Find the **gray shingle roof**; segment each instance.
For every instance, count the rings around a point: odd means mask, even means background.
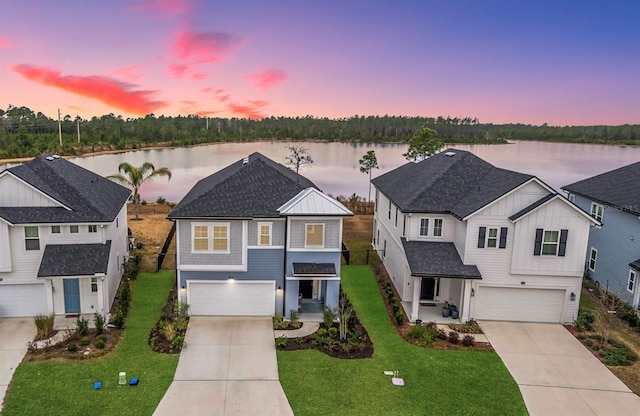
[[[517,187],[533,178],[533,175],[524,174],[496,167],[469,152],[455,149],[448,149],[417,163],[408,163],[394,170],[373,179],[372,184],[395,203],[402,212],[449,213],[459,218],[463,218]],[[448,156],[452,152],[454,156]]]
[[[38,273],[38,277],[86,276],[98,273],[107,273],[111,241],[107,240],[104,244],[67,244],[53,245],[49,244],[45,248]]]
[[[299,193],[303,189],[311,187],[317,188],[312,182],[288,168],[275,162],[259,153],[255,152],[248,157],[249,162],[245,164],[241,160],[199,181],[180,202],[168,216],[168,219],[214,217],[241,218],[264,217],[275,217],[279,216],[277,209]]]
[[[640,259],[638,259],[628,265],[638,271],[640,271]]]
[[[554,198],[561,197],[557,194],[553,193],[547,195],[536,201],[530,205],[524,208],[520,211],[516,213],[509,217],[510,221],[514,221],[523,216],[534,210]]]
[[[472,265],[464,265],[453,243],[451,242],[438,242],[408,241],[404,238],[401,238],[402,243],[412,276],[428,277],[451,278],[482,279],[482,277],[476,266]]]
[[[294,263],[292,264],[293,268],[293,275],[336,275],[336,269],[334,263]]]
[[[48,155],[43,155],[23,164],[5,170],[72,210],[59,207],[0,207],[0,216],[12,223],[100,222],[109,222],[113,221],[130,195],[130,190],[62,158],[51,158],[47,159]]]
[[[631,213],[635,215],[640,215],[640,193],[637,188],[640,183],[640,161],[632,164],[607,172],[564,186],[563,189],[571,193],[585,197],[593,201],[606,205],[612,206]]]

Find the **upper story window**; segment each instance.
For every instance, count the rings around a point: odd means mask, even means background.
[[[602,221],[604,210],[604,206],[596,203],[592,203],[591,206],[591,216],[598,220],[598,221]]]
[[[488,229],[487,238],[487,242],[486,247],[491,248],[495,248],[497,247],[498,237],[498,229],[496,228],[490,228]]]
[[[203,224],[192,224],[192,233],[193,237],[192,248],[193,252],[221,252],[225,253],[229,252],[229,223],[223,223]]]
[[[61,233],[61,229],[59,225],[53,225],[55,226],[51,226],[51,233],[54,234],[59,234]]]
[[[421,218],[420,221],[420,233],[419,231],[420,236],[428,236],[429,224],[429,219],[427,218]]]
[[[91,279],[91,291],[92,293],[96,293],[98,290],[97,278],[93,277]]]
[[[305,247],[324,247],[324,224],[306,224]]]
[[[396,207],[395,212],[395,226],[397,229],[398,223],[398,207]]]
[[[498,248],[502,249],[506,248],[508,228],[506,227],[480,227],[478,237],[478,248]]]
[[[567,195],[567,199],[572,202],[575,203],[575,195],[570,193]]]
[[[94,225],[88,225],[88,232],[91,233],[97,233],[97,225],[93,224]]]
[[[77,225],[70,225],[70,233],[79,233],[79,226]]]
[[[407,219],[406,215],[403,215],[403,221],[402,236],[405,237],[406,237],[406,225]]]
[[[442,236],[443,226],[443,219],[437,218],[434,221],[433,232],[433,236],[437,237],[441,237]]]
[[[392,205],[391,201],[389,199],[388,215],[388,217],[389,221],[391,219],[391,215]]]
[[[627,285],[627,291],[633,293],[637,276],[637,272],[634,270],[630,270],[629,273]]]
[[[25,250],[40,250],[39,235],[38,226],[24,226],[25,238]]]
[[[534,255],[565,256],[568,232],[566,229],[558,230],[552,230],[536,229],[536,234],[534,246]]]
[[[588,269],[591,271],[595,271],[596,267],[597,254],[597,250],[595,248],[591,248],[588,266]]]
[[[116,228],[120,227],[119,226],[119,218],[116,217]]]
[[[268,223],[260,222],[258,225],[258,245],[263,246],[270,246],[272,243],[271,230],[272,224]]]

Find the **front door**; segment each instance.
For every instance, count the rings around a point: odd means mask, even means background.
[[[76,314],[80,313],[80,300],[79,279],[63,279],[64,296],[65,306],[65,314]]]
[[[301,280],[299,283],[299,291],[303,299],[312,299],[313,297],[313,290],[314,286],[313,284],[313,280]]]
[[[421,278],[421,289],[420,300],[434,300],[435,290],[435,278]]]

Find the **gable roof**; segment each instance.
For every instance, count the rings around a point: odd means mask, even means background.
[[[130,190],[60,157],[48,155],[43,155],[23,164],[6,169],[2,174],[8,174],[12,175],[60,204],[58,207],[30,207],[22,206],[0,207],[0,217],[13,224],[20,223],[81,222],[112,222],[129,198]]]
[[[99,243],[89,244],[46,244],[37,277],[88,276],[107,273],[111,241],[107,240],[104,244]]]
[[[532,175],[520,173],[496,167],[467,151],[452,149],[448,149],[417,163],[408,163],[394,170],[373,179],[373,185],[395,203],[402,212],[450,213],[456,217],[462,219],[519,186],[536,177]]]
[[[640,192],[637,191],[640,180],[640,161],[632,164],[610,171],[564,186],[562,189],[571,193],[585,197],[596,202],[618,208],[624,211],[640,216]]]
[[[553,193],[554,194],[549,194],[543,197],[509,217],[510,220],[515,223],[522,218],[553,201],[557,200],[567,205],[581,214],[589,221],[597,225],[602,225],[602,223],[587,213],[575,204],[559,194]]]
[[[312,187],[317,188],[312,182],[290,169],[273,161],[257,152],[247,158],[240,160],[217,172],[199,181],[168,215],[168,219],[217,217],[226,218],[277,217],[279,208],[306,188]]]
[[[312,215],[335,216],[351,216],[354,214],[338,201],[332,198],[315,188],[307,188],[299,193],[282,206],[277,209],[281,215]]]

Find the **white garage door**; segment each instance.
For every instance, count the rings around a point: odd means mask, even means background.
[[[229,316],[233,315],[244,316],[273,316],[275,308],[275,281],[257,281],[245,282],[241,281],[227,282],[201,282],[187,281],[189,311],[191,315],[218,315]]]
[[[565,290],[549,289],[517,288],[491,287],[481,286],[476,290],[475,309],[474,319],[478,319],[529,322],[549,322],[553,323],[562,322],[562,316],[565,294]]]
[[[24,284],[22,285],[0,285],[0,317],[26,317],[35,316],[39,314],[46,314],[46,297],[44,284]]]

